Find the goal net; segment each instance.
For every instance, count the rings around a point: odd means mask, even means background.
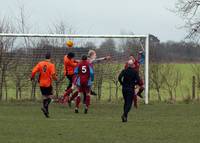
[[[148,104],[149,84],[149,35],[77,35],[55,34],[26,34],[4,33],[0,33],[0,98],[9,99],[7,98],[17,98],[15,99],[28,98],[35,99],[36,94],[37,80],[33,81],[31,84],[29,80],[30,73],[34,65],[39,61],[44,59],[44,55],[48,52],[51,52],[52,58],[54,63],[55,63],[58,76],[58,81],[54,83],[54,89],[57,96],[61,95],[66,87],[66,80],[63,73],[63,59],[66,54],[70,52],[75,52],[75,59],[80,59],[83,54],[87,55],[89,50],[95,50],[98,58],[110,56],[111,58],[108,60],[101,61],[94,65],[95,71],[94,91],[98,94],[97,98],[103,98],[103,96],[100,96],[106,94],[109,101],[113,98],[118,98],[118,90],[120,87],[118,81],[118,75],[123,68],[125,64],[128,60],[129,56],[133,55],[137,60],[139,51],[143,50],[144,61],[141,63],[140,74],[141,78],[144,79],[144,84],[145,88],[144,97],[145,104]],[[65,41],[72,40],[74,44],[71,48],[67,46]],[[16,95],[14,96],[10,97],[9,94]]]

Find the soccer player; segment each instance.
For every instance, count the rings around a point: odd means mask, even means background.
[[[82,56],[82,60],[79,64],[75,69],[75,73],[77,77],[77,79],[76,84],[78,88],[78,92],[79,92],[77,97],[76,100],[76,104],[75,113],[78,113],[78,111],[80,104],[81,97],[80,96],[85,93],[86,97],[86,101],[85,104],[86,102],[84,113],[87,114],[90,103],[90,94],[92,83],[92,82],[94,79],[94,73],[93,68],[89,62],[88,63],[87,56],[85,55]]]
[[[69,52],[68,54],[64,56],[64,74],[67,78],[69,80],[69,84],[68,85],[65,94],[64,92],[64,97],[62,102],[65,103],[68,101],[69,105],[70,106],[71,106],[69,98],[71,91],[72,93],[72,87],[74,79],[75,81],[74,70],[77,65],[78,65],[78,61],[74,59],[75,55],[73,52]]]
[[[89,50],[88,54],[88,58],[89,64],[90,62],[93,67],[93,64],[98,63],[105,60],[108,60],[112,57],[108,56],[99,58],[97,58],[96,53],[94,50]],[[96,94],[95,92],[91,90],[91,94],[93,95],[97,95]]]
[[[145,62],[145,54],[143,46],[142,48],[138,53],[138,61],[140,65],[143,65]],[[139,90],[137,94],[139,97],[143,98],[141,94],[144,90],[144,80],[142,79],[140,79],[139,86]]]
[[[78,61],[77,61],[74,59],[75,55],[73,52],[69,52],[68,54],[64,56],[64,74],[67,78],[69,81],[69,85],[68,83],[67,89],[71,88],[72,86],[74,75],[74,70],[77,65],[78,65]]]
[[[46,58],[45,60],[40,62],[33,68],[31,76],[31,80],[33,80],[35,76],[36,73],[38,73],[40,74],[39,79],[39,84],[42,96],[43,96],[43,107],[41,109],[46,117],[48,118],[49,116],[49,108],[48,108],[51,101],[51,96],[53,95],[52,90],[52,79],[57,80],[55,65],[51,62],[51,57],[50,53],[47,53],[45,57]]]
[[[122,86],[122,90],[124,101],[124,111],[122,117],[121,115],[122,121],[123,122],[127,122],[128,114],[129,110],[130,111],[132,104],[133,100],[133,96],[137,96],[135,95],[135,91],[134,89],[135,85],[139,84],[139,80],[140,80],[138,72],[133,68],[133,64],[134,65],[132,60],[129,60],[127,64],[128,67],[121,72],[118,78],[119,81]]]
[[[140,63],[141,65],[142,63],[140,62],[145,60],[143,58],[142,60],[140,53],[142,52],[139,52],[138,59],[136,60],[133,55],[130,55],[129,60],[133,61],[132,64],[134,65],[130,66],[135,69],[138,73],[139,74]],[[137,108],[138,106],[137,101],[137,97],[138,96],[141,98],[143,98],[141,94],[143,92],[144,88],[144,82],[140,77],[139,85],[138,83],[139,87],[139,91],[137,92],[137,96],[133,96],[134,103],[134,107]],[[128,63],[125,64],[125,69],[128,68]]]
[[[93,50],[89,50],[88,55],[88,61],[92,64],[100,62],[104,60],[108,60],[112,57],[109,56],[98,58],[97,59],[96,52]]]

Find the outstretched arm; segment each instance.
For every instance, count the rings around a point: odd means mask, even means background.
[[[104,60],[108,60],[112,57],[109,56],[104,57],[98,58],[92,61],[92,63],[96,63],[100,62]]]

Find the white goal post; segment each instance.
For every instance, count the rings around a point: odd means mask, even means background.
[[[26,34],[8,33],[0,33],[0,37],[32,37],[55,38],[144,38],[145,40],[145,104],[148,104],[149,102],[149,97],[148,99],[149,91],[149,35],[77,35],[59,34]]]

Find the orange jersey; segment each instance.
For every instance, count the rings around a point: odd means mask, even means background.
[[[73,75],[74,74],[74,70],[78,63],[73,59],[68,58],[67,54],[64,58],[64,74],[65,76],[69,75]]]
[[[34,68],[33,68],[31,77],[33,78],[38,71],[40,75],[39,77],[39,81],[40,87],[48,87],[52,84],[52,80],[53,76],[55,76],[56,73],[55,66],[54,64],[49,61],[51,60],[47,60],[39,62]]]

